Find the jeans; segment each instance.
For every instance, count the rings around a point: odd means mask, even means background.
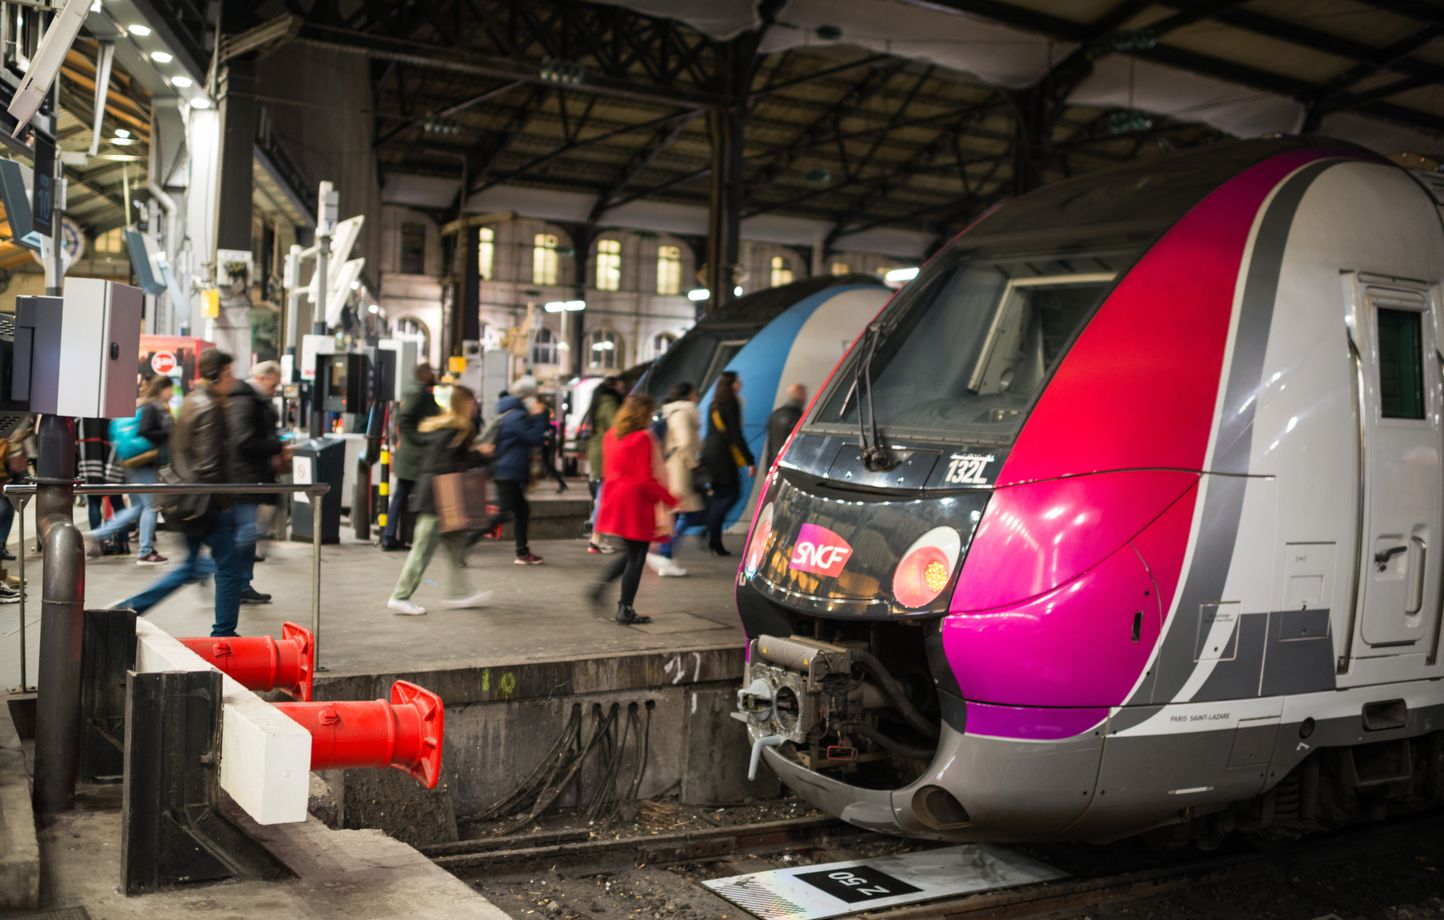
[[[721,485],[713,482],[710,498],[706,510],[706,522],[709,545],[714,548],[722,548],[722,533],[727,515],[740,498],[740,484]]]
[[[415,480],[399,478],[395,480],[396,487],[391,497],[387,513],[387,523],[382,535],[382,545],[400,543],[401,523],[402,517],[406,512],[410,495],[415,484]]]
[[[592,501],[592,505],[589,517],[589,523],[594,530],[598,511],[602,497],[603,489],[603,481],[598,479],[589,481],[589,490],[591,494]]]
[[[665,558],[670,559],[674,558],[675,545],[683,535],[686,527],[693,526],[692,518],[693,512],[678,512],[675,516],[672,534],[668,540],[658,543],[658,554]]]
[[[117,494],[109,496],[97,495],[87,495],[88,517],[91,531],[99,529],[104,523],[104,502],[108,498],[111,504],[112,516],[117,515],[126,509],[126,503],[122,495]]]
[[[113,515],[112,519],[101,526],[92,529],[91,536],[98,540],[104,540],[126,532],[138,522],[140,543],[139,554],[145,556],[155,551],[154,541],[157,521],[157,513],[154,494],[131,495],[131,505]],[[158,481],[156,468],[152,467],[142,467],[125,471],[128,484],[153,484]]]
[[[215,525],[205,534],[198,536],[186,535],[187,557],[143,591],[117,604],[117,608],[129,608],[142,615],[176,590],[193,581],[199,581],[214,573],[215,579],[215,620],[211,633],[213,637],[234,635],[238,619],[241,585],[235,545],[236,527],[233,509],[225,509],[218,515]],[[210,549],[211,556],[209,560],[199,554],[203,545]]]
[[[630,607],[635,600],[644,567],[648,545],[648,541],[624,540],[624,552],[610,564],[604,578],[605,583],[621,578],[621,584],[619,600],[622,605]]]
[[[525,496],[525,483],[519,481],[495,480],[501,510],[509,516],[513,523],[515,538],[515,554],[519,557],[530,554],[528,542],[529,504]]]
[[[438,529],[438,518],[435,514],[419,513],[415,519],[412,546],[392,595],[393,599],[402,600],[409,599],[417,589],[438,544],[444,544],[450,557],[447,575],[447,589],[452,598],[460,599],[472,593],[464,568],[464,554],[467,544],[467,534],[462,532],[442,534]]]
[[[241,502],[234,506],[236,562],[241,578],[241,593],[251,588],[256,556],[256,546],[260,535],[259,520],[259,504],[252,502]]]

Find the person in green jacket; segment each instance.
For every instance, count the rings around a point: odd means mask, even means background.
[[[381,539],[381,548],[385,551],[406,550],[407,546],[400,539],[400,521],[408,506],[409,498],[416,481],[421,475],[427,449],[426,439],[420,433],[419,426],[422,421],[441,412],[432,392],[436,382],[435,372],[429,364],[419,363],[415,371],[414,386],[408,391],[402,401],[398,416],[399,437],[392,450],[391,469],[395,484],[388,511],[387,523]]]
[[[587,415],[590,426],[587,448],[589,474],[589,488],[593,501],[590,520],[592,527],[587,553],[592,554],[610,553],[615,550],[603,542],[595,529],[597,511],[602,499],[603,441],[607,432],[611,429],[615,415],[623,400],[622,381],[616,376],[607,376],[594,391]]]

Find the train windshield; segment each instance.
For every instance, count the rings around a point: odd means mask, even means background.
[[[1118,278],[1141,253],[1141,246],[1126,245],[1099,251],[992,254],[979,247],[954,249],[899,298],[884,316],[869,371],[876,420],[886,437],[901,435],[931,440],[979,443],[1010,442],[1052,370]],[[811,424],[816,428],[856,432],[866,398],[856,353]]]

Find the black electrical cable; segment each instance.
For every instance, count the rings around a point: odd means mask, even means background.
[[[499,836],[514,833],[534,823],[556,800],[575,779],[583,763],[616,718],[620,707],[615,703],[606,718],[601,717],[602,708],[600,704],[593,704],[593,718],[599,721],[586,745],[572,760],[559,780],[543,790],[532,807],[520,818],[499,831]]]
[[[852,658],[874,677],[885,694],[910,726],[926,737],[935,739],[940,735],[937,724],[926,719],[909,701],[902,686],[890,673],[880,659],[868,651],[860,649],[852,649]]]
[[[843,733],[858,735],[872,741],[880,747],[913,759],[931,760],[934,754],[934,750],[908,745],[890,738],[871,726],[861,723],[847,723],[842,726]]]
[[[553,767],[562,760],[569,738],[580,725],[581,713],[581,704],[573,704],[570,717],[556,740],[534,769],[510,794],[479,812],[457,816],[458,823],[479,823],[501,815],[509,814],[518,808],[522,802],[530,798],[544,785],[549,774],[548,767]]]
[[[628,796],[628,801],[636,801],[649,759],[650,753],[650,728],[653,710],[655,706],[655,701],[649,700],[645,703],[646,711],[646,716],[641,753]]]

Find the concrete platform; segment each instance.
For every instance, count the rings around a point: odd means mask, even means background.
[[[92,918],[111,920],[166,920],[198,916],[235,917],[312,918],[324,920],[395,917],[474,918],[478,920],[505,920],[508,916],[467,885],[432,863],[416,850],[377,831],[336,831],[313,819],[301,824],[264,829],[248,823],[238,809],[230,812],[296,874],[297,878],[278,882],[228,882],[184,887],[130,899],[119,892],[121,837],[121,787],[82,785],[77,794],[77,809],[62,816],[41,831],[40,841],[45,860],[46,903],[54,908],[84,907]]]

